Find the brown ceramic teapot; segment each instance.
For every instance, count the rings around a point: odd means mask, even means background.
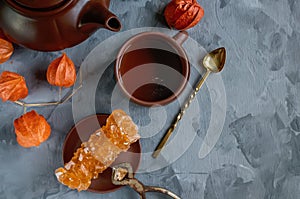
[[[0,31],[12,42],[31,49],[42,51],[54,51],[59,50],[76,45],[88,38],[93,32],[102,27],[114,31],[119,31],[121,27],[120,22],[117,17],[108,10],[110,0],[0,0]]]

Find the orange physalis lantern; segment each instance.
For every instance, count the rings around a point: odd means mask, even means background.
[[[60,57],[54,60],[49,66],[47,72],[47,79],[50,84],[53,85],[61,87],[68,87],[72,86],[75,82],[76,78],[76,72],[74,64],[70,58],[64,53],[62,53],[64,54]]]
[[[26,85],[25,78],[20,75],[16,73],[7,71],[4,71],[0,76],[0,97],[4,102],[8,100],[13,101],[15,101],[24,98],[28,95],[28,89]]]
[[[0,64],[8,60],[12,54],[14,49],[13,48],[12,42],[11,44],[10,42],[5,40],[0,37]]]
[[[204,11],[203,9],[196,0],[172,0],[166,7],[164,13],[167,24],[171,27],[173,27],[179,30],[185,30],[190,28],[194,26],[201,20],[204,15]]]
[[[15,132],[17,137],[17,142],[22,146],[27,148],[29,147],[38,146],[43,142],[47,140],[50,135],[51,131],[51,127],[50,126],[42,115],[39,115],[36,111],[32,110],[32,111],[26,113],[19,118],[14,121]]]

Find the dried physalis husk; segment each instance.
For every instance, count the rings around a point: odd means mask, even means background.
[[[8,41],[4,39],[0,38],[0,64],[5,62],[6,61],[10,58],[12,54],[14,49],[12,43],[11,43]]]
[[[166,7],[164,13],[167,24],[171,27],[175,28],[179,30],[185,30],[190,28],[194,26],[201,20],[204,15],[204,11],[203,9],[196,0],[172,0]]]
[[[24,98],[28,95],[28,89],[26,85],[25,78],[20,75],[16,73],[7,71],[4,71],[0,76],[0,97],[4,102],[8,100],[13,101],[15,101]]]
[[[64,53],[63,54],[63,55],[53,61],[52,62],[49,66],[47,72],[47,79],[50,84],[53,85],[61,87],[68,87],[72,86],[75,82],[76,78],[76,72],[74,64],[72,60]]]
[[[51,131],[51,127],[50,126],[42,115],[39,115],[36,111],[32,110],[32,111],[26,113],[19,118],[14,121],[15,132],[17,137],[17,142],[22,146],[27,148],[35,146],[39,146],[42,142],[46,141],[50,135]]]

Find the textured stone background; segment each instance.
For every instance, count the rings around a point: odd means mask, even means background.
[[[220,139],[211,153],[203,159],[198,158],[199,145],[205,133],[207,120],[198,121],[201,125],[195,127],[196,138],[185,153],[177,161],[162,169],[147,173],[141,173],[136,176],[146,184],[157,185],[168,188],[186,199],[298,199],[300,195],[300,74],[299,66],[300,54],[300,2],[296,0],[220,0],[204,1],[200,0],[201,4],[205,10],[205,16],[198,26],[188,31],[191,37],[209,51],[220,46],[225,46],[228,54],[226,68],[222,73],[227,99],[227,112],[225,124]],[[12,123],[14,119],[22,115],[23,109],[9,102],[5,103],[0,102],[0,199],[31,198],[139,198],[131,189],[125,188],[113,193],[102,195],[85,192],[78,193],[58,184],[53,173],[54,169],[62,165],[61,158],[61,148],[65,135],[74,123],[72,115],[72,103],[69,102],[57,107],[35,108],[38,112],[46,117],[53,129],[51,137],[38,148],[25,149],[17,145]],[[17,72],[25,76],[30,92],[26,102],[53,100],[57,97],[57,89],[49,86],[45,80],[45,72],[48,65],[60,52],[45,53],[33,51],[16,46],[16,50],[10,61],[0,65],[0,72],[8,70]],[[111,0],[111,10],[119,16],[123,24],[122,31],[144,27],[166,27],[163,20],[162,11],[168,1],[154,0],[150,1],[144,0]],[[105,30],[99,30],[90,39],[75,47],[65,50],[78,68],[91,50],[104,40],[115,34]],[[200,108],[210,101],[206,96],[208,88],[204,88],[201,95],[197,97]],[[149,143],[141,143],[154,148],[162,132]],[[175,103],[166,109],[171,113],[176,114]],[[110,108],[97,107],[98,112],[111,112]],[[132,115],[134,119],[146,114],[142,111],[137,115]],[[158,194],[148,194],[152,198],[163,198]],[[210,114],[208,110],[203,110],[203,114]],[[140,125],[145,121],[141,118]]]

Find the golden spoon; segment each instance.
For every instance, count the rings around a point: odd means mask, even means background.
[[[180,112],[175,119],[173,123],[170,127],[167,132],[162,139],[159,144],[156,148],[152,155],[153,159],[157,157],[169,138],[176,127],[178,123],[194,98],[211,72],[216,73],[220,72],[224,67],[226,58],[226,49],[223,47],[216,49],[206,55],[203,60],[203,64],[206,69],[206,73],[204,75],[198,83],[195,89],[190,95],[188,99],[185,103]]]

